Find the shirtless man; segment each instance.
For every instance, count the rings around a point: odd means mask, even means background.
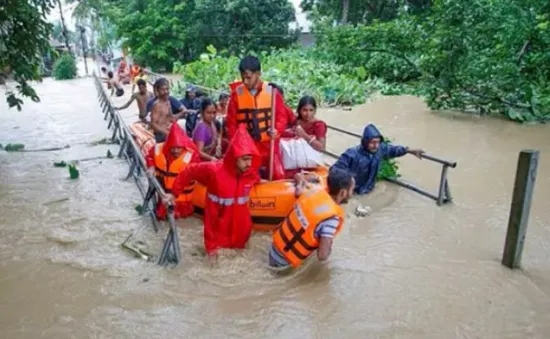
[[[145,80],[141,79],[137,80],[138,93],[133,93],[128,102],[122,106],[114,108],[117,110],[122,110],[128,108],[135,99],[137,102],[139,113],[139,117],[142,122],[146,122],[147,111],[146,110],[147,101],[153,97],[153,93],[147,90],[147,84]]]
[[[169,84],[168,80],[164,78],[159,78],[154,85],[154,89],[158,95],[157,99],[154,103],[151,112],[151,121],[150,125],[154,132],[156,143],[164,142],[172,123],[186,116],[187,111],[181,103],[176,108],[170,100],[169,91]],[[178,110],[175,113],[174,110]]]
[[[116,89],[116,96],[119,97],[123,95],[124,95],[124,91],[118,80],[115,79],[112,70],[107,73],[109,79],[107,82],[108,86],[111,90],[111,95],[112,97],[115,92]]]

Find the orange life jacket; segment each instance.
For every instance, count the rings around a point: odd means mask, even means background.
[[[156,174],[160,182],[167,193],[171,193],[176,178],[179,173],[184,170],[187,165],[192,161],[192,151],[184,150],[180,156],[171,162],[170,166],[168,167],[166,158],[163,152],[164,143],[155,144],[155,155],[154,160],[155,164]],[[191,202],[195,182],[193,180],[176,199],[176,202]]]
[[[314,188],[302,194],[297,200],[291,212],[273,233],[272,242],[274,246],[285,258],[292,267],[297,268],[319,245],[319,240],[315,236],[315,229],[320,222],[333,217],[338,217],[340,221],[336,231],[335,235],[339,233],[342,227],[344,220],[344,211],[330,196],[327,191],[321,188]]]
[[[267,132],[270,127],[271,129],[272,106],[272,87],[263,82],[261,89],[256,96],[252,95],[246,86],[242,84],[236,88],[237,98],[237,124],[245,123],[248,131],[255,141],[266,141],[271,139]]]
[[[137,65],[133,65],[131,69],[131,77],[133,78],[139,75],[139,74],[141,70],[139,66]]]

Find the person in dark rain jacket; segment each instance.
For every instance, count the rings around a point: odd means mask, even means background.
[[[382,160],[400,157],[406,154],[412,154],[421,158],[424,151],[420,149],[410,149],[407,147],[384,143],[384,139],[382,135],[374,124],[368,124],[364,129],[362,137],[361,144],[348,149],[340,156],[335,164],[330,168],[336,168],[348,171],[354,175],[356,184],[355,189],[355,194],[366,194],[372,191],[375,187],[376,179]]]

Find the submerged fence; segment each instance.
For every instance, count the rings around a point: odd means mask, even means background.
[[[130,168],[125,181],[133,177],[143,198],[142,213],[150,214],[155,232],[159,231],[159,221],[156,216],[155,210],[159,200],[166,198],[166,193],[156,178],[146,171],[146,163],[125,121],[115,109],[114,106],[106,93],[102,82],[94,71],[94,79],[102,112],[104,115],[104,120],[108,120],[108,129],[112,128],[113,132],[111,140],[121,145],[118,154],[118,158],[124,158],[128,163]],[[179,242],[174,215],[174,207],[171,203],[167,203],[167,219],[169,227],[168,233],[158,261],[158,265],[164,265],[168,263],[178,264],[181,259]],[[125,244],[129,238],[121,245],[128,250],[133,251],[137,256],[146,257],[142,252]],[[147,186],[144,185],[141,179],[146,178]]]

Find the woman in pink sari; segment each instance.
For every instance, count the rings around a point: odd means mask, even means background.
[[[317,106],[315,99],[310,96],[305,96],[300,99],[297,110],[298,117],[291,128],[286,130],[282,137],[298,137],[307,141],[315,150],[320,151],[325,150],[326,144],[327,125],[324,121],[316,119],[315,117]]]
[[[315,118],[317,106],[315,99],[311,96],[305,96],[300,99],[297,109],[297,118],[292,125],[293,126],[285,131],[282,136],[284,138],[300,138],[306,140],[311,147],[319,152],[325,150],[326,142],[327,124],[323,121]],[[300,172],[303,169],[290,169],[285,171],[285,178],[293,178],[295,174]]]

